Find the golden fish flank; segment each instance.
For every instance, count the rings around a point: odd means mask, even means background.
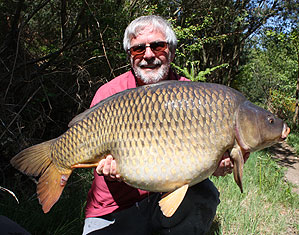
[[[122,92],[112,96],[102,101],[94,107],[77,116],[71,121],[69,130],[56,139],[34,146],[24,150],[12,159],[12,164],[21,171],[30,175],[42,175],[37,186],[38,196],[42,204],[44,212],[48,212],[61,195],[64,186],[58,183],[66,180],[75,168],[84,167],[95,167],[102,158],[111,153],[116,160],[118,172],[126,183],[145,190],[160,192],[170,192],[175,190],[170,198],[176,197],[177,191],[185,193],[187,188],[207,178],[212,174],[225,151],[230,151],[235,164],[234,171],[235,180],[242,191],[242,181],[243,157],[240,153],[249,152],[274,143],[288,136],[289,129],[282,121],[273,117],[274,122],[265,127],[270,113],[255,106],[248,102],[242,94],[230,88],[221,85],[186,82],[165,82],[159,84],[140,87]],[[172,215],[167,213],[176,209],[167,210],[169,200],[167,196],[160,204],[163,211],[168,217]],[[263,132],[264,139],[256,138],[259,131]],[[250,133],[245,131],[249,128],[257,131]]]

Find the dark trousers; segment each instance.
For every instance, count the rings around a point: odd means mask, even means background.
[[[30,233],[28,232],[18,224],[17,223],[2,215],[0,215],[0,234],[3,235],[30,235]]]
[[[100,230],[89,233],[89,235],[148,235],[152,234],[159,235],[169,234],[176,235],[185,235],[206,234],[209,230],[216,212],[217,205],[219,204],[219,192],[211,181],[208,179],[194,186],[189,188],[181,205],[172,217],[168,218],[163,215],[159,207],[158,202],[161,197],[161,193],[155,193],[146,198],[127,209],[104,216],[102,217],[111,221],[116,220],[113,224]]]

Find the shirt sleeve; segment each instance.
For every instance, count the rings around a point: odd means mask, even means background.
[[[190,80],[184,77],[180,77],[179,81],[190,81]]]

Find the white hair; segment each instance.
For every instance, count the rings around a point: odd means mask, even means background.
[[[153,30],[158,30],[165,34],[166,40],[169,46],[170,54],[174,53],[177,46],[177,39],[175,34],[171,27],[171,24],[160,16],[153,15],[149,15],[147,16],[142,16],[132,21],[127,27],[124,34],[123,45],[125,51],[127,52],[131,45],[130,44],[132,38],[138,36],[138,35],[145,27],[149,26],[149,25],[153,27]]]

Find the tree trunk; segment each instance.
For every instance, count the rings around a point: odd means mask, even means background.
[[[66,21],[67,23],[66,14],[67,14],[66,11],[66,0],[61,0],[61,15],[60,13],[61,19],[61,37],[62,45],[64,45],[66,41],[67,37],[66,36]]]

